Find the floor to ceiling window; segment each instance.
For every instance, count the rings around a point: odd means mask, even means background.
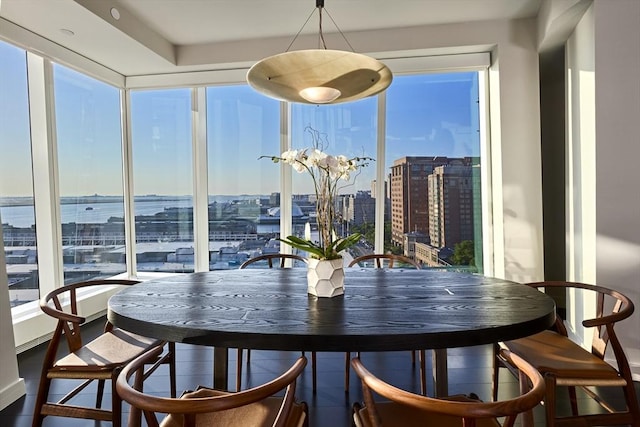
[[[375,200],[372,189],[376,180],[377,110],[376,98],[372,97],[355,102],[332,105],[320,105],[292,104],[291,109],[291,149],[311,149],[314,143],[313,138],[318,138],[321,151],[334,155],[343,155],[348,158],[359,157],[367,157],[373,159],[351,176],[349,181],[341,181],[335,208],[336,215],[334,227],[337,236],[343,237],[358,231],[365,237],[348,250],[348,254],[344,254],[347,263],[357,256],[373,252],[375,225]],[[293,173],[292,187],[293,207],[292,215],[293,233],[299,237],[305,237],[305,229],[310,230],[311,240],[319,241],[315,219],[315,197],[312,178],[306,173]]]
[[[120,107],[120,93],[118,89],[60,65],[55,64],[53,69],[54,83],[59,176],[60,211],[62,234],[64,277],[66,283],[95,278],[112,276],[126,271],[122,162],[122,139]]]
[[[39,299],[39,288],[34,205],[28,95],[26,57],[25,51],[0,41],[0,152],[4,154],[0,155],[0,212],[8,277],[10,302],[13,307]]]
[[[214,270],[236,268],[248,258],[270,252],[279,252],[279,243],[276,239],[280,236],[280,175],[278,166],[260,156],[279,155],[280,145],[280,103],[257,93],[245,85],[207,87],[206,97],[207,101],[208,204],[209,241],[209,268]]]
[[[480,166],[479,86],[477,72],[449,72],[440,74],[420,74],[395,77],[387,92],[386,117],[385,167],[389,183],[389,202],[386,206],[385,250],[402,254],[416,260],[429,267],[468,269],[474,271],[482,271],[482,247]]]
[[[137,271],[168,272],[194,272],[193,181],[191,111],[191,91],[187,89],[167,89],[169,90],[131,91],[131,137],[132,151],[136,248],[135,246]]]

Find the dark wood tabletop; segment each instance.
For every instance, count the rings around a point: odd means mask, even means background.
[[[332,298],[319,298],[306,294],[306,269],[265,269],[230,270],[179,275],[153,280],[125,288],[109,300],[107,318],[116,326],[139,334],[165,340],[217,347],[214,355],[217,375],[224,376],[215,386],[226,387],[227,348],[245,348],[269,350],[341,351],[380,351],[430,349],[441,351],[440,376],[446,376],[446,348],[480,345],[527,336],[550,327],[554,321],[555,304],[550,297],[525,285],[484,276],[435,270],[375,269],[348,268],[345,272],[345,295]],[[441,393],[446,392],[446,383],[441,381]]]
[[[118,327],[144,335],[171,341],[213,346],[276,350],[337,351],[373,351],[431,349],[470,346],[508,340],[532,334],[548,328],[554,321],[554,301],[546,295],[521,284],[478,275],[424,270],[390,270],[353,268],[346,270],[345,295],[332,298],[317,298],[306,293],[305,269],[237,270],[187,274],[152,280],[122,290],[109,300],[108,319]]]

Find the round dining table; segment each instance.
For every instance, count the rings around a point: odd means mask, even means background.
[[[555,318],[555,303],[549,296],[525,285],[505,280],[478,275],[437,270],[383,269],[346,268],[344,296],[321,298],[307,294],[306,270],[301,268],[285,269],[250,269],[215,271],[167,276],[128,286],[111,297],[108,304],[108,320],[117,327],[142,335],[169,341],[210,346],[214,346],[214,387],[227,389],[228,361],[228,348],[243,348],[267,350],[362,352],[432,349],[436,351],[436,395],[447,395],[446,368],[446,349],[492,343],[530,335],[551,327]]]

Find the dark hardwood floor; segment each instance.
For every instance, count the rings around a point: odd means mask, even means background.
[[[298,397],[310,406],[310,427],[346,427],[351,425],[351,407],[354,401],[361,401],[360,383],[352,371],[349,394],[344,392],[344,353],[318,353],[317,369],[318,375],[317,393],[312,393],[310,360],[298,386]],[[449,349],[449,390],[451,394],[475,392],[483,400],[491,400],[492,350],[490,346]],[[27,394],[0,413],[0,427],[26,427],[31,425],[33,408],[45,344],[18,355],[20,374],[26,381]],[[397,386],[415,392],[419,391],[419,367],[412,365],[409,351],[388,353],[362,353],[362,360],[371,371]],[[192,389],[199,384],[212,385],[212,348],[178,344],[177,349],[178,391]],[[286,370],[300,354],[295,352],[255,351],[251,353],[251,363],[245,366],[243,374],[243,388],[265,382]],[[168,370],[163,367],[145,382],[145,391],[162,394],[168,390]],[[112,424],[66,418],[48,417],[44,422],[43,427],[108,426]],[[506,398],[517,395],[517,384],[511,375],[504,371],[500,375],[500,398]],[[86,326],[83,332],[89,337],[100,333],[104,321],[94,321]],[[230,351],[230,387],[235,388],[235,351]],[[89,387],[78,397],[81,402],[93,402],[95,388]],[[544,426],[543,408],[539,406],[534,412],[536,425]],[[52,393],[62,395],[66,392],[65,385],[52,388]],[[583,397],[580,401],[581,408],[588,408],[595,404]],[[566,397],[559,395],[559,405],[566,409]],[[104,405],[110,405],[110,395],[106,392]],[[433,384],[429,382],[428,393],[433,394]],[[430,373],[431,360],[429,356],[427,364]],[[615,400],[619,401],[618,396],[611,396]],[[128,411],[126,404],[124,410]]]

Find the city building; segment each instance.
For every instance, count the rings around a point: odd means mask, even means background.
[[[474,218],[472,166],[461,161],[453,160],[449,164],[434,168],[433,173],[428,176],[428,203],[429,221],[428,234],[432,245],[439,248],[444,247],[449,247],[453,248],[456,243],[474,239]]]
[[[449,159],[445,157],[404,157],[394,161],[391,168],[390,185],[391,213],[391,230],[392,242],[400,247],[403,243],[405,233],[412,232],[420,232],[428,234],[429,230],[428,181],[428,176],[433,172],[434,168],[448,163]]]

